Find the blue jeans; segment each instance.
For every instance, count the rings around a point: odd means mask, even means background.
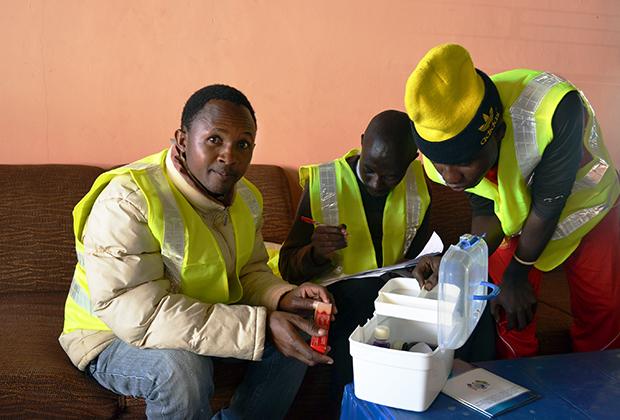
[[[279,419],[285,416],[297,392],[306,371],[306,365],[292,358],[285,357],[272,344],[266,344],[262,360],[248,363],[248,369],[242,382],[237,388],[228,408],[223,409],[214,416],[210,406],[210,399],[214,393],[213,374],[213,358],[199,355],[185,350],[151,349],[140,349],[117,339],[87,366],[86,370],[94,379],[104,387],[118,394],[146,399],[146,414],[149,419],[208,419],[212,418],[221,419]]]

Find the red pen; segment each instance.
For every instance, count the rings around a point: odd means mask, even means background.
[[[318,226],[320,223],[316,221],[311,218],[305,216],[301,216],[300,219],[301,221],[309,224],[313,224],[314,226]]]

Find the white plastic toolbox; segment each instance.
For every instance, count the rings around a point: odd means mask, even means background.
[[[488,262],[486,243],[478,237],[463,234],[458,245],[452,245],[443,257],[440,267],[438,286],[430,292],[421,291],[416,280],[411,278],[397,278],[389,280],[380,291],[375,303],[375,315],[363,326],[358,326],[349,338],[350,350],[353,360],[355,397],[379,404],[412,411],[426,411],[443,387],[450,373],[455,349],[463,345],[475,327],[489,298],[498,293],[486,296],[487,284]],[[429,354],[377,347],[372,345],[374,329],[378,325],[387,325],[390,329],[390,342],[425,342],[435,349]]]

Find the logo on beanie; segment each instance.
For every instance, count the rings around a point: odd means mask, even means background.
[[[482,117],[485,122],[477,129],[485,134],[480,143],[482,146],[486,143],[492,134],[496,126],[500,114],[494,111],[493,107],[490,107],[488,114],[482,113]]]

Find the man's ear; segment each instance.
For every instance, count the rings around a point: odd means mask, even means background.
[[[179,151],[184,152],[186,149],[187,137],[185,131],[180,128],[176,130],[174,134],[175,142]]]

